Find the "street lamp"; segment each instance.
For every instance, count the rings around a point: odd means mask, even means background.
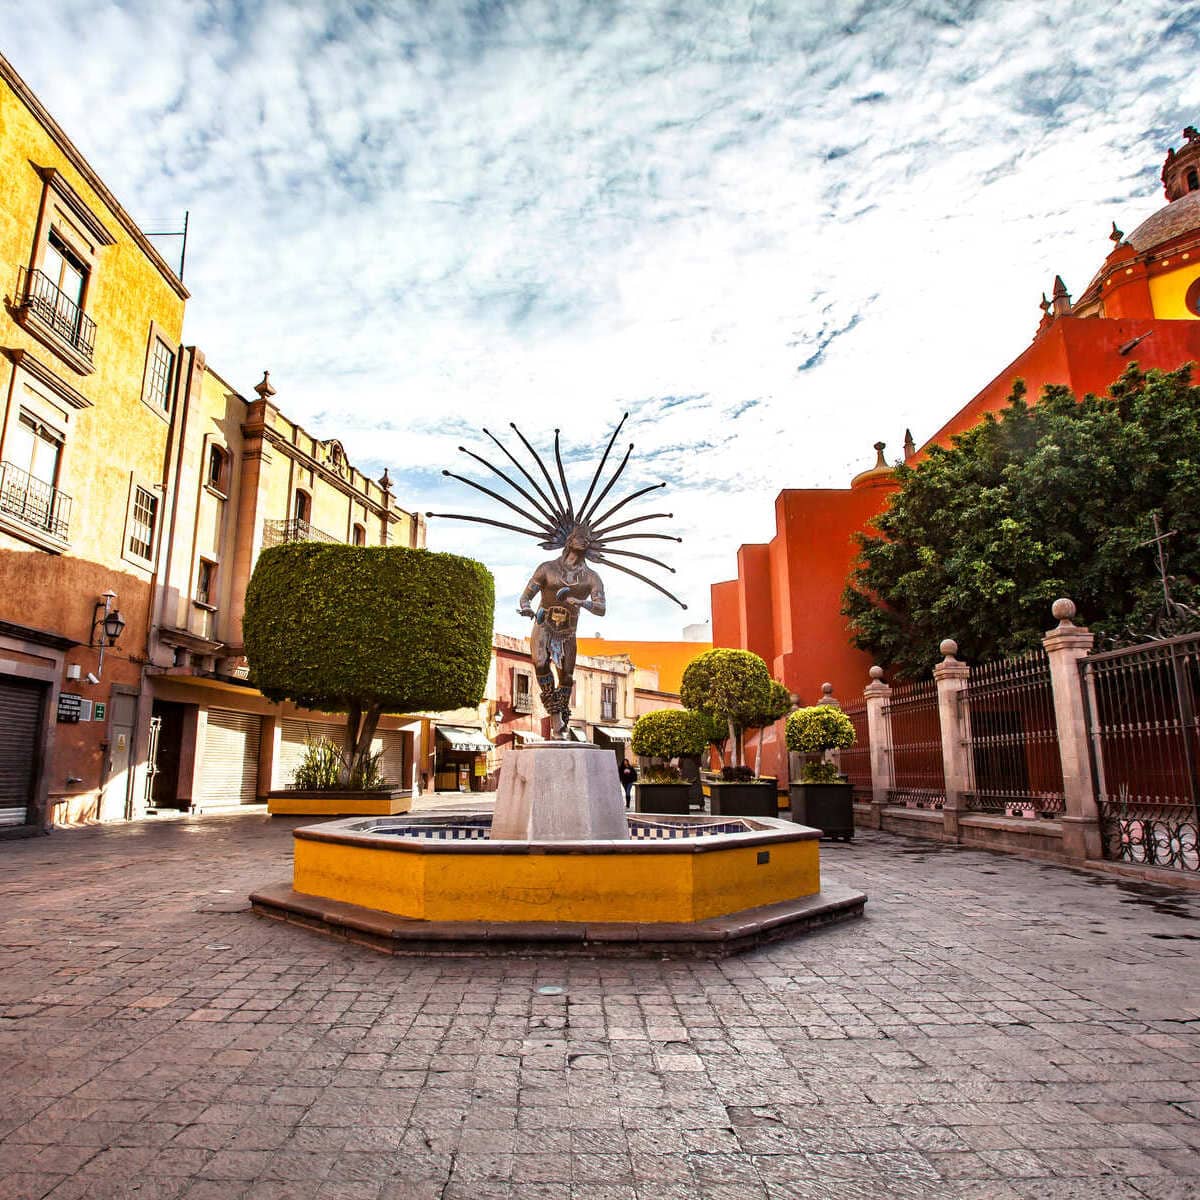
[[[116,593],[110,590],[102,594],[95,604],[90,644],[99,647],[99,660],[96,675],[97,681],[102,674],[105,649],[118,641],[126,626],[126,622],[119,611],[112,606],[117,598]]]

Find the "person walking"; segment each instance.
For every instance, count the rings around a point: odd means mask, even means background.
[[[619,778],[625,794],[625,805],[628,809],[630,804],[632,787],[637,778],[637,770],[627,759],[623,759],[619,769]]]

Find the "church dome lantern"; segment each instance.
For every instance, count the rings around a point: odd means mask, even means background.
[[[1170,149],[1163,167],[1162,179],[1167,200],[1173,202],[1193,192],[1200,193],[1200,134],[1195,127],[1189,126],[1183,130],[1184,144],[1179,150]]]

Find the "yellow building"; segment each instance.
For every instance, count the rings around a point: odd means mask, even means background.
[[[421,547],[426,539],[424,519],[397,506],[386,474],[375,482],[351,466],[338,440],[320,440],[284,416],[273,401],[275,390],[266,374],[248,400],[208,366],[202,353],[192,346],[184,350],[181,391],[184,420],[170,463],[166,546],[155,595],[147,677],[152,716],[146,756],[148,777],[136,791],[133,808],[212,810],[261,801],[271,789],[288,787],[307,741],[322,735],[344,744],[344,717],[269,702],[246,682],[249,671],[241,646],[245,590],[261,549],[290,540]],[[418,721],[384,716],[375,740],[385,774],[396,787],[413,787],[421,737]]]
[[[166,454],[181,421],[177,387],[186,288],[4,57],[0,57],[0,263],[6,303],[0,317],[0,833],[35,833],[56,819],[127,815],[132,766],[149,727],[149,713],[139,696],[148,635],[153,574],[159,557]],[[110,636],[102,635],[107,608]]]

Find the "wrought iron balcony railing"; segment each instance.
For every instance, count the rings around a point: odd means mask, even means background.
[[[67,540],[72,501],[71,497],[9,462],[4,461],[0,463],[0,511],[13,517],[32,528],[43,531],[63,540]]]
[[[263,543],[264,548],[291,542],[316,542],[334,544],[340,544],[342,540],[312,526],[306,521],[298,519],[289,520],[269,520],[264,522]]]
[[[44,272],[23,270],[23,277],[19,285],[19,306],[31,312],[56,334],[70,345],[90,362],[93,358],[96,325]]]

